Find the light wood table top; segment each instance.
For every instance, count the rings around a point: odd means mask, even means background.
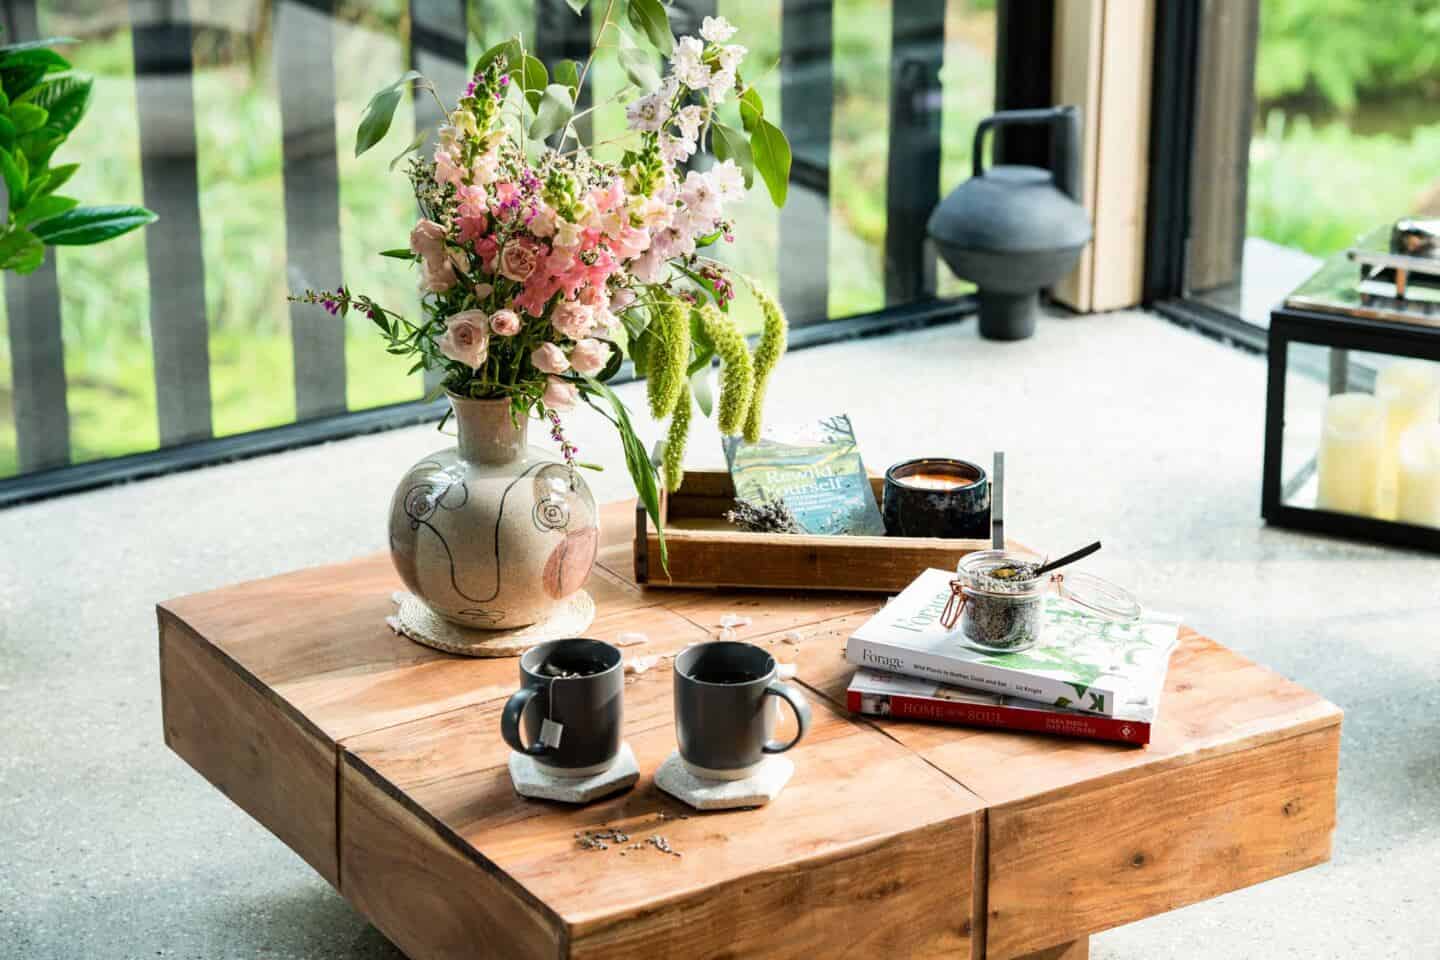
[[[1148,749],[1041,736],[851,717],[844,709],[845,639],[878,606],[875,596],[638,588],[631,566],[632,502],[605,507],[600,564],[589,584],[600,614],[586,635],[612,640],[623,631],[644,632],[650,641],[626,654],[668,654],[715,636],[727,611],[753,618],[739,634],[795,664],[816,708],[812,732],[792,754],[797,774],[778,799],[760,810],[696,813],[656,789],[649,777],[675,745],[668,659],[626,686],[626,735],[641,765],[641,781],[627,793],[580,808],[519,797],[511,787],[497,717],[518,682],[516,661],[458,658],[397,637],[384,622],[400,584],[385,554],[172,600],[158,607],[165,740],[179,755],[300,855],[411,957],[955,956],[1083,960],[1090,934],[1327,860],[1333,831],[1341,712],[1321,697],[1185,629]],[[618,828],[643,845],[588,849],[575,842],[576,831]],[[642,842],[663,835],[679,857]]]

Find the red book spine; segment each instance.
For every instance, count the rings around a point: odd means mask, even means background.
[[[1010,706],[993,706],[927,698],[888,694],[883,696],[889,705],[888,717],[921,720],[959,725],[1043,733],[1054,735],[1143,745],[1150,743],[1151,723],[1089,714],[1064,713]],[[848,690],[847,705],[853,713],[862,713],[862,694],[856,690]]]

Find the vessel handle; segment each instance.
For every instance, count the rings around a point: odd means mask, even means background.
[[[982,119],[976,129],[973,146],[973,176],[980,177],[984,172],[984,140],[987,133],[1000,127],[1033,124],[1046,124],[1051,126],[1051,157],[1050,168],[1056,187],[1078,201],[1078,163],[1079,109],[1072,105],[1047,108],[1002,111]]]

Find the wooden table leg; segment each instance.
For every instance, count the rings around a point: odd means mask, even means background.
[[[1016,960],[1088,960],[1089,954],[1089,937],[1025,955]]]

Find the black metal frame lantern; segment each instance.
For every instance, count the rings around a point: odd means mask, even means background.
[[[1367,381],[1366,371],[1356,369],[1350,353],[1363,352],[1440,362],[1440,325],[1322,312],[1295,306],[1294,297],[1272,312],[1268,336],[1268,371],[1262,515],[1272,525],[1440,551],[1440,526],[1431,526],[1306,506],[1301,495],[1317,469],[1314,455],[1286,476],[1284,459],[1287,373],[1290,366],[1291,344],[1308,344],[1330,348],[1328,376],[1330,395],[1349,391]]]

